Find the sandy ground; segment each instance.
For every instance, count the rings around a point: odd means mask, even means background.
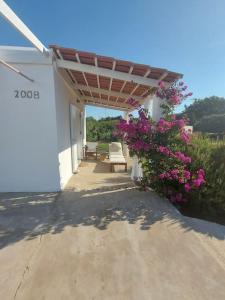
[[[109,173],[107,162],[99,163],[90,161],[82,163],[79,174],[74,175],[63,192],[59,194],[0,194],[0,299],[51,300],[65,299],[130,300],[205,299],[225,300],[225,226],[181,216],[167,201],[159,198],[153,193],[138,192],[129,179],[129,175],[124,173],[122,168],[115,173]]]

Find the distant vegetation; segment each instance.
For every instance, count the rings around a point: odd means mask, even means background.
[[[218,134],[225,133],[225,98],[213,96],[208,98],[200,99],[196,99],[193,104],[185,108],[184,112],[180,115],[185,116],[189,119],[190,125],[193,125],[195,131],[199,131],[203,133],[211,133]]]
[[[97,141],[108,142],[117,141],[117,137],[114,136],[113,133],[115,129],[115,125],[121,117],[117,116],[118,117],[112,117],[102,118],[98,120],[92,117],[87,117],[86,121],[87,123],[87,141]]]
[[[194,131],[198,131],[204,133],[209,133],[217,135],[225,135],[225,98],[213,96],[202,99],[195,99],[194,103],[189,106],[185,108],[184,112],[181,113],[179,117],[183,117],[185,115],[189,120],[190,125],[193,125]],[[122,116],[118,116],[116,117],[112,117],[102,118],[98,120],[92,117],[87,117],[87,141],[99,141],[108,143],[109,142],[118,140],[113,134],[114,128],[115,130],[115,125]]]

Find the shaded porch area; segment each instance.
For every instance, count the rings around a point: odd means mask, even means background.
[[[100,159],[96,160],[94,159],[82,160],[78,170],[78,173],[73,175],[65,187],[65,190],[70,190],[75,191],[95,189],[104,189],[113,188],[117,189],[129,187],[134,186],[134,184],[130,178],[131,175],[132,159],[129,157],[126,158],[128,169],[126,173],[124,167],[125,166],[115,166],[115,172],[110,172],[110,163],[108,158],[102,161]]]

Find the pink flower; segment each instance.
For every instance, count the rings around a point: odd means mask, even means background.
[[[166,173],[163,173],[159,175],[160,180],[161,179],[164,179],[166,177],[165,174]]]
[[[180,128],[183,128],[186,124],[185,120],[184,119],[181,119],[177,120],[175,124]]]
[[[199,187],[205,182],[204,179],[198,178],[196,180],[195,178],[192,182],[195,187]]]
[[[173,175],[177,175],[179,172],[179,170],[178,169],[174,169],[169,172]]]
[[[151,131],[152,127],[151,128],[151,124],[144,114],[144,112],[141,116],[141,119],[138,121],[137,126],[138,131],[142,134],[146,134]]]
[[[183,184],[185,182],[184,178],[180,177],[178,181],[179,181],[179,183]]]
[[[186,170],[185,169],[183,174],[185,178],[186,179],[190,179],[190,175],[191,175],[190,171]]]
[[[199,187],[205,183],[205,173],[203,169],[199,169],[197,172],[197,178],[193,180],[192,181],[192,182],[195,187]]]
[[[156,128],[158,132],[163,133],[164,133],[171,129],[173,125],[173,122],[167,121],[165,119],[161,118],[158,122]]]
[[[161,80],[159,83],[159,87],[156,92],[156,96],[160,98],[165,100],[166,99],[168,103],[172,106],[174,106],[181,103],[183,99],[187,98],[187,97],[192,95],[192,93],[189,93],[185,95],[181,92],[183,92],[187,89],[187,85],[183,86],[184,84],[184,82],[182,81],[167,88],[163,82]]]
[[[205,176],[205,171],[203,169],[199,169],[197,173],[199,178],[204,178]]]
[[[150,149],[150,144],[148,144],[141,140],[138,140],[136,141],[132,144],[129,145],[129,148],[133,150],[138,151],[142,150],[147,151]]]
[[[165,86],[164,82],[163,81],[159,81],[158,85],[159,85],[160,88],[164,88]]]
[[[179,170],[177,169],[173,169],[175,170],[172,170],[169,172],[172,178],[176,180],[178,179]]]
[[[167,156],[171,155],[170,154],[170,150],[166,147],[162,146],[159,146],[158,151],[159,149],[159,152],[166,155]]]
[[[186,164],[191,163],[191,158],[187,156],[186,156],[181,152],[177,151],[179,152],[175,152],[175,157],[177,158],[182,162]]]
[[[175,170],[171,170],[170,173],[173,178],[176,179],[178,178],[179,170],[177,169],[173,169]]]
[[[180,104],[182,99],[183,98],[179,95],[173,95],[172,97],[171,95],[169,102],[174,105]]]
[[[183,130],[181,130],[180,135],[181,140],[186,144],[188,144],[190,140],[190,135],[186,132]]]
[[[189,192],[191,187],[189,183],[186,183],[184,186],[185,191],[188,192]]]

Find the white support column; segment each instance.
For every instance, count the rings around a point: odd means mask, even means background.
[[[123,152],[125,157],[128,157],[129,156],[129,152],[128,147],[126,144],[126,143],[123,142]],[[124,118],[128,123],[129,119],[129,113],[130,112],[126,111],[124,113]]]
[[[152,105],[151,116],[153,120],[157,121],[162,117],[162,113],[163,109],[160,107],[163,102],[163,100],[155,96],[154,96],[152,100]]]
[[[158,121],[162,116],[162,108],[160,107],[163,102],[162,99],[159,98],[155,96],[151,96],[151,98],[147,98],[144,103],[144,108],[149,110],[150,115],[154,121]]]
[[[144,108],[149,111],[150,114],[152,107],[152,96],[149,96],[145,101],[143,104]]]

